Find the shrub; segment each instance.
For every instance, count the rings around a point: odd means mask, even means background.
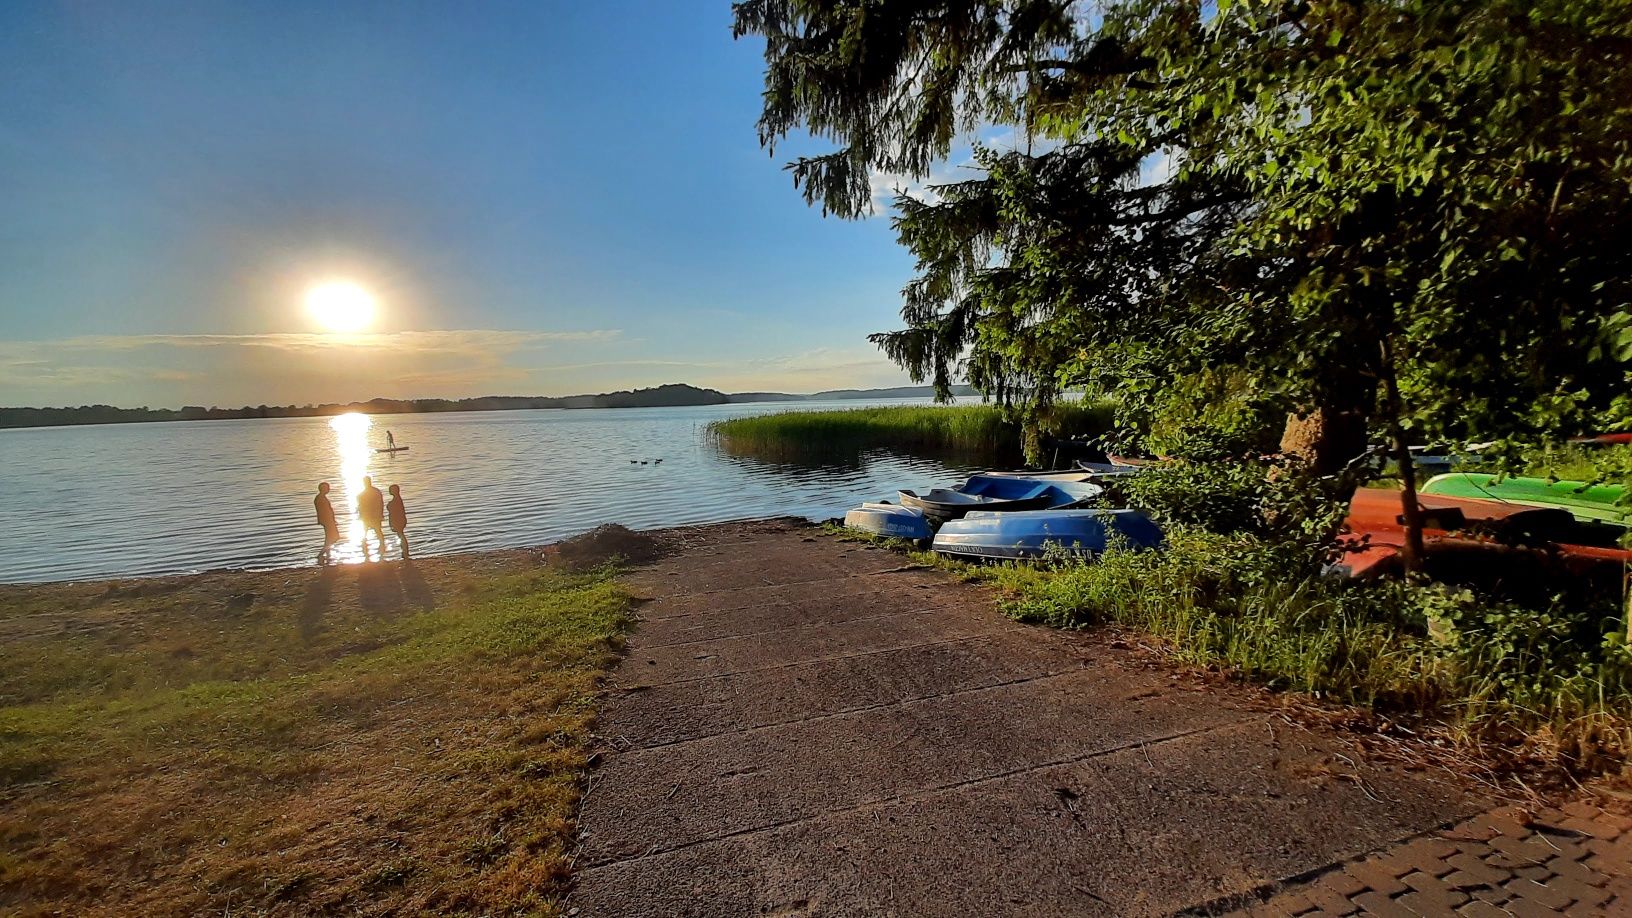
[[[1242,533],[1223,535],[1184,525],[1169,525],[1169,546],[1162,552],[1111,550],[1092,563],[1067,562],[1043,569],[987,568],[980,575],[1007,588],[1006,611],[1022,620],[1066,627],[1114,623],[1156,635],[1183,661],[1199,665],[1220,665],[1267,684],[1387,712],[1420,714],[1453,724],[1470,740],[1538,740],[1567,764],[1590,768],[1625,760],[1632,709],[1632,661],[1613,602],[1588,603],[1562,597],[1541,608],[1495,601],[1471,590],[1396,581],[1348,582],[1312,574],[1305,547]]]

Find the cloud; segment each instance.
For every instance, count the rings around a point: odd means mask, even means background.
[[[241,405],[342,402],[372,398],[467,397],[485,395],[565,395],[682,382],[729,391],[811,391],[906,384],[906,374],[870,345],[813,348],[779,354],[687,360],[661,350],[647,358],[616,330],[570,331],[443,330],[352,336],[294,334],[96,336],[41,342],[0,342],[0,390],[12,405],[67,405],[106,403],[126,406]]]
[[[581,386],[593,380],[606,380],[603,388],[626,388],[680,381],[728,392],[757,391],[780,391],[804,393],[828,389],[900,386],[910,382],[903,371],[876,349],[867,346],[855,348],[817,348],[793,353],[726,360],[703,360],[641,359],[600,361],[547,367],[536,370],[534,376],[546,381],[561,373],[572,373]]]
[[[1169,150],[1163,150],[1146,157],[1141,163],[1137,183],[1140,188],[1163,184],[1171,179],[1178,166],[1176,154]]]
[[[308,334],[87,336],[53,341],[0,342],[0,384],[13,404],[208,404],[227,405],[342,401],[374,397],[463,397],[526,384],[533,366],[548,358],[552,348],[571,344],[575,353],[620,342],[619,330],[527,331],[472,329],[345,335]]]
[[[383,348],[415,351],[481,348],[513,350],[561,342],[609,341],[621,337],[621,330],[539,331],[479,330],[440,330],[345,334],[313,333],[281,333],[226,335],[212,334],[101,336],[86,336],[47,342],[21,342],[12,347],[48,347],[68,350],[125,351],[159,347],[196,348],[223,347],[261,347],[293,351],[362,348]]]
[[[986,172],[975,163],[973,150],[976,144],[997,151],[1017,151],[1040,155],[1057,148],[1059,142],[1045,138],[1035,138],[1016,128],[989,126],[969,133],[955,143],[951,158],[936,164],[922,177],[876,170],[869,173],[873,217],[892,212],[895,199],[901,192],[930,204],[940,201],[934,187],[982,178]]]

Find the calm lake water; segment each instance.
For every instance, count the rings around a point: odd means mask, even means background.
[[[164,423],[0,430],[0,582],[46,581],[176,573],[221,568],[266,568],[313,564],[322,538],[311,506],[317,481],[327,480],[346,541],[334,550],[337,560],[359,561],[360,526],[352,512],[354,491],[365,474],[379,487],[401,484],[410,519],[409,534],[415,556],[546,543],[610,522],[647,528],[776,515],[829,518],[862,501],[890,497],[897,488],[953,482],[971,469],[878,452],[848,466],[774,463],[725,455],[706,437],[706,424],[714,419],[775,411],[922,403],[842,401],[669,408],[490,412]],[[409,452],[377,455],[388,428]]]

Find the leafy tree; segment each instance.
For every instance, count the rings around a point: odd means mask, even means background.
[[[904,330],[873,336],[893,359],[944,390],[958,372],[983,389],[1042,411],[1065,390],[1084,386],[1118,395],[1129,417],[1159,417],[1214,396],[1220,376],[1249,381],[1253,400],[1314,424],[1315,467],[1338,468],[1373,429],[1387,435],[1404,474],[1409,566],[1421,550],[1407,443],[1497,439],[1499,456],[1521,441],[1626,423],[1632,416],[1632,255],[1632,0],[1212,0],[1110,0],[1093,6],[1061,0],[746,0],[735,5],[736,34],[764,37],[767,61],[761,139],[768,147],[800,128],[835,142],[837,150],[789,165],[806,198],[843,217],[868,212],[873,170],[921,176],[982,126],[1008,125],[1034,142],[1021,151],[976,147],[979,178],[936,187],[933,198],[898,197],[895,229],[918,260],[918,275],[904,291]]]

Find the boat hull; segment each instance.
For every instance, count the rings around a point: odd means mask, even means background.
[[[1558,555],[1575,569],[1585,573],[1632,563],[1632,552],[1611,545],[1583,544],[1583,539],[1619,531],[1610,528],[1580,523],[1566,508],[1432,494],[1419,494],[1418,505],[1423,515],[1425,548],[1431,553],[1444,551],[1485,552],[1494,563],[1501,564],[1504,553],[1530,545]],[[1344,534],[1338,540],[1346,552],[1328,571],[1352,577],[1366,577],[1398,572],[1405,537],[1400,491],[1362,488],[1354,492]]]
[[[847,528],[889,538],[908,539],[917,542],[927,542],[933,534],[930,522],[920,510],[884,502],[866,503],[845,513],[844,524]]]
[[[1619,504],[1624,495],[1624,488],[1618,485],[1593,485],[1577,481],[1551,481],[1541,478],[1509,476],[1504,478],[1484,473],[1452,473],[1434,476],[1423,485],[1421,491],[1425,494],[1460,498],[1483,499],[1539,507],[1554,507],[1566,510],[1579,520],[1627,526],[1629,509]]]
[[[1067,509],[1001,513],[975,512],[947,523],[940,528],[932,542],[935,552],[957,557],[1002,560],[1030,560],[1060,553],[1085,558],[1101,554],[1114,543],[1137,549],[1159,548],[1163,542],[1162,530],[1144,514],[1134,510]]]
[[[1011,477],[975,475],[956,489],[935,489],[922,493],[911,490],[902,490],[897,494],[901,505],[922,511],[931,521],[940,522],[959,518],[973,511],[1009,512],[1066,507],[1082,504],[1102,494],[1104,489],[1096,484],[1055,479],[1045,480]]]

